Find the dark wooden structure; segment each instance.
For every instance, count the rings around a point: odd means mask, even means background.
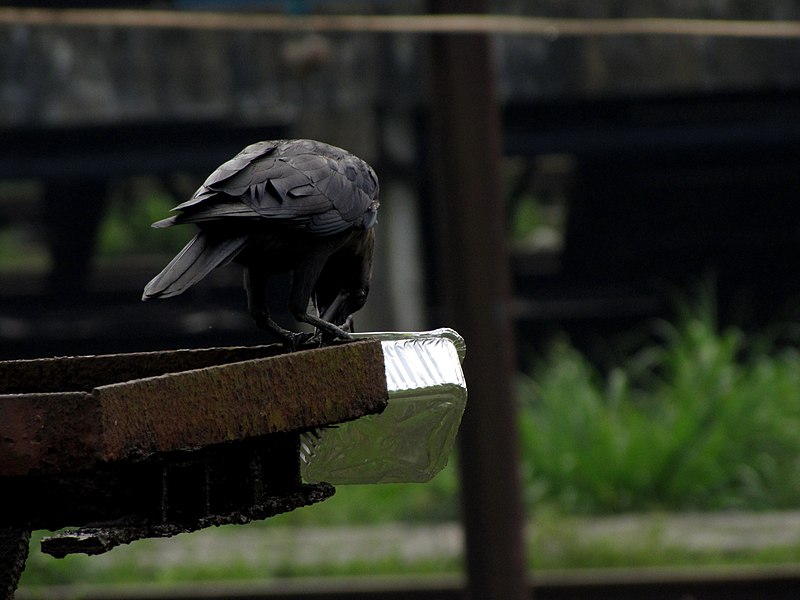
[[[687,291],[707,277],[715,281],[722,319],[753,328],[790,309],[800,296],[800,209],[796,200],[800,188],[800,90],[720,92],[559,101],[505,107],[506,155],[527,157],[563,153],[574,159],[563,251],[554,256],[534,256],[519,252],[515,257],[516,291],[521,302],[520,327],[534,338],[546,329],[565,327],[579,337],[589,331],[607,334],[648,317],[667,314],[677,290]]]

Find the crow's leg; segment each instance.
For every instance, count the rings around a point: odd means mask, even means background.
[[[335,323],[335,319],[337,315],[343,307],[349,296],[350,295],[346,292],[342,290],[330,304],[320,316],[324,320]]]
[[[342,319],[341,312],[344,308],[350,296],[349,292],[342,291],[337,296],[320,316],[324,320],[336,324],[343,330],[347,332],[353,332],[353,315],[348,315]]]
[[[342,328],[318,317],[307,313],[306,311],[301,313],[293,313],[296,319],[310,324],[317,328],[322,334],[323,338],[334,339],[342,339],[347,340],[352,339],[352,336]]]
[[[328,255],[310,256],[293,274],[292,285],[290,293],[289,308],[293,316],[299,321],[311,324],[319,330],[324,338],[333,339],[351,339],[350,334],[336,325],[320,317],[308,313],[308,307],[312,294],[320,273],[324,265]]]
[[[309,334],[293,332],[282,327],[271,318],[266,296],[266,283],[269,275],[256,268],[248,267],[244,271],[244,287],[246,291],[249,313],[258,327],[271,333],[276,336],[291,350],[296,350],[300,344],[310,338]]]

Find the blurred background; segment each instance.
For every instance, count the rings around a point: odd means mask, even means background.
[[[656,570],[666,582],[752,571],[754,582],[800,580],[800,373],[798,366],[800,265],[800,56],[798,0],[496,1],[485,3],[492,14],[574,20],[663,18],[740,21],[740,34],[560,34],[557,27],[519,34],[502,20],[491,34],[491,85],[501,141],[499,163],[487,154],[487,169],[498,168],[505,238],[480,241],[502,246],[511,292],[505,304],[512,327],[514,404],[520,460],[520,492],[525,522],[525,567],[544,584],[578,580],[594,568]],[[390,0],[164,1],[124,3],[138,10],[220,15],[220,25],[155,27],[159,12],[144,12],[144,25],[119,25],[105,12],[93,24],[65,25],[56,12],[18,13],[0,5],[0,267],[0,359],[270,342],[249,322],[237,267],[221,268],[181,297],[140,303],[141,289],[191,237],[190,227],[154,231],[148,226],[193,193],[210,171],[252,141],[303,136],[342,146],[371,163],[381,179],[379,245],[370,300],[356,321],[359,330],[415,330],[454,325],[443,280],[442,220],[461,217],[441,210],[440,146],[434,143],[436,92],[447,77],[433,60],[429,33],[341,31],[299,20],[318,15],[418,16],[448,3]],[[51,559],[33,548],[18,597],[49,597],[55,584],[102,598],[107,586],[155,586],[152,598],[191,586],[240,585],[268,597],[309,578],[412,577],[417,581],[459,582],[465,570],[456,460],[429,485],[342,487],[330,501],[261,523],[133,544],[98,558]],[[222,18],[234,14],[294,16],[303,26],[229,27]],[[120,2],[28,2],[14,7],[120,9]],[[794,25],[775,37],[757,32],[762,23]],[[449,257],[469,265],[472,254]]]

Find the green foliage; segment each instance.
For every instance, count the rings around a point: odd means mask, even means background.
[[[532,377],[521,377],[520,390],[523,405],[521,429],[528,476],[529,502],[534,505],[549,504],[566,513],[594,514],[651,510],[782,509],[800,505],[800,375],[797,350],[786,349],[767,354],[750,354],[743,334],[734,328],[717,333],[714,315],[707,305],[684,317],[680,325],[657,324],[661,343],[643,348],[623,365],[602,376],[584,357],[563,340],[554,345],[548,357],[534,368]]]
[[[545,224],[545,220],[542,214],[541,205],[534,196],[526,195],[519,199],[514,207],[510,226],[512,238],[516,240],[524,239],[530,235],[538,228]]]
[[[144,178],[129,183],[124,187],[112,193],[99,233],[97,245],[97,254],[102,257],[155,253],[173,253],[186,243],[193,234],[188,226],[156,230],[149,226],[154,222],[169,216],[171,208],[177,203],[173,197],[154,180]]]
[[[452,460],[431,482],[419,484],[391,484],[340,486],[333,497],[320,504],[302,508],[270,519],[265,525],[323,526],[355,524],[361,525],[398,522],[415,523],[452,521],[458,519],[457,477],[456,466]]]
[[[18,271],[43,272],[49,268],[49,256],[45,247],[31,236],[28,232],[22,229],[9,226],[0,228],[0,272],[14,272]]]

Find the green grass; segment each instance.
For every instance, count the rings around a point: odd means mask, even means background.
[[[393,484],[340,486],[333,497],[320,504],[303,508],[271,518],[269,524],[299,526],[367,525],[397,522],[416,523],[454,521],[458,519],[457,475],[455,461],[451,460],[444,470],[429,483],[421,484]]]
[[[664,517],[656,513],[649,517],[650,521],[634,533],[601,539],[588,539],[583,530],[584,520],[568,517],[551,515],[538,521],[528,544],[528,560],[530,568],[535,571],[547,570],[629,568],[749,566],[764,566],[800,563],[800,548],[795,545],[777,545],[772,547],[739,549],[687,547],[664,539],[666,523]]]
[[[584,357],[564,341],[555,344],[548,356],[520,381],[520,395],[523,406],[521,424],[529,506],[550,505],[567,514],[596,514],[655,510],[786,509],[800,506],[800,354],[792,347],[768,353],[752,353],[743,333],[735,329],[716,332],[714,319],[693,314],[676,327],[662,322],[658,328],[662,342],[644,347],[628,359],[626,363],[603,376]]]

